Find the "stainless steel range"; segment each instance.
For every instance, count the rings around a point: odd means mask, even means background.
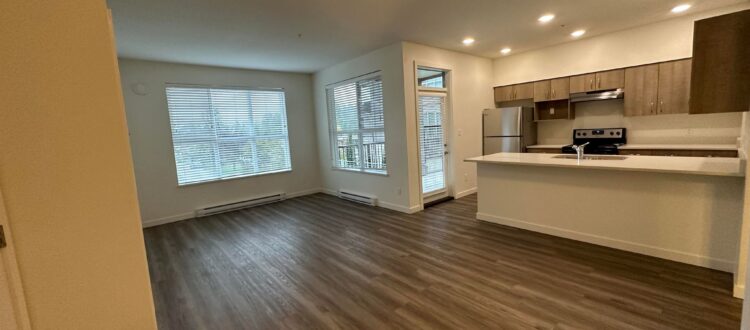
[[[599,129],[574,129],[573,134],[573,144],[562,147],[562,153],[569,154],[576,154],[576,150],[573,146],[580,146],[588,143],[584,149],[584,154],[605,154],[614,155],[618,154],[618,146],[623,145],[627,143],[626,132],[626,128],[603,128]]]

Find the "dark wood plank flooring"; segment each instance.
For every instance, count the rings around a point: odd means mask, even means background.
[[[476,195],[445,203],[412,215],[350,203],[331,196],[318,194],[234,212],[160,226],[144,230],[159,329],[320,329],[343,328],[354,329],[483,328],[524,329],[739,329],[742,301],[731,297],[732,276],[726,273],[474,220]]]

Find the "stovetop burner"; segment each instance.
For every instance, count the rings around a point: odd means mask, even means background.
[[[584,150],[585,154],[599,154],[614,155],[618,154],[618,145],[622,145],[627,143],[625,128],[607,128],[603,129],[575,129],[573,132],[573,144],[562,147],[562,153],[576,154],[576,151],[571,147],[574,145],[580,145],[588,142],[589,143]]]

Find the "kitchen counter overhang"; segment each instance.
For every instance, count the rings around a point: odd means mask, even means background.
[[[645,156],[621,156],[625,159],[592,160],[588,159],[583,160],[556,158],[560,155],[552,154],[516,153],[498,153],[465,159],[469,162],[495,164],[558,167],[628,171],[686,174],[718,176],[745,177],[745,160],[738,158],[700,157]]]

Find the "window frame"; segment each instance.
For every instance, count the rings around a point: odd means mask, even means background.
[[[334,170],[356,173],[361,173],[382,176],[388,176],[385,118],[385,100],[382,75],[380,71],[377,71],[362,75],[335,83],[326,85],[325,92],[326,106],[328,114],[330,158],[331,162],[331,168]],[[352,130],[337,130],[336,116],[333,98],[333,90],[338,87],[352,83],[357,84],[362,81],[370,80],[379,79],[381,83],[381,94],[383,106],[383,128],[359,128]],[[358,167],[344,167],[338,166],[339,162],[338,157],[338,134],[358,134],[358,143],[357,145],[361,155],[363,155],[363,134],[370,133],[378,133],[383,132],[383,141],[384,148],[383,155],[386,160],[384,169],[369,169],[365,168],[365,163],[361,158]],[[357,119],[358,125],[361,125],[361,117],[359,97],[358,92],[356,101],[357,107]]]
[[[199,84],[177,83],[166,82],[164,85],[164,94],[167,111],[171,144],[170,146],[172,150],[171,154],[175,171],[175,175],[176,187],[179,188],[213,183],[261,176],[292,172],[293,171],[292,150],[289,131],[289,125],[287,109],[287,96],[285,88],[243,86],[231,85]],[[286,137],[286,140],[289,153],[289,168],[271,171],[215,178],[211,179],[180,184],[177,166],[177,158],[175,152],[175,141],[172,129],[172,120],[169,105],[167,91],[169,87],[177,88],[216,89],[250,91],[280,92],[283,96],[284,104],[284,108],[282,112],[286,126],[286,135],[277,137]],[[194,141],[199,141],[215,143],[219,142],[218,137],[212,140],[204,139],[194,139]],[[215,113],[211,109],[212,121],[216,120]],[[215,155],[218,155],[218,148],[212,150]],[[252,140],[259,140],[255,136]]]

